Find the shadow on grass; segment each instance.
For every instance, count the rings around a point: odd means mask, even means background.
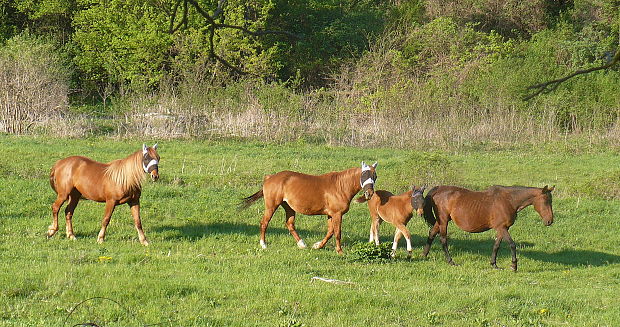
[[[614,254],[597,251],[577,249],[564,250],[557,252],[549,252],[534,250],[535,244],[527,242],[519,242],[515,241],[517,248],[517,257],[525,257],[539,261],[572,266],[603,266],[611,264],[620,263],[620,256]],[[490,258],[494,240],[489,240],[455,239],[450,238],[448,242],[450,252],[453,257],[455,252],[464,252],[482,255]],[[510,251],[508,245],[503,241],[498,254],[498,258],[506,255],[510,256]],[[433,243],[432,251],[439,251],[444,255],[438,236]]]
[[[253,236],[258,238],[260,233],[258,224],[254,225],[242,223],[234,223],[222,222],[220,223],[212,223],[208,224],[198,223],[192,223],[179,226],[166,225],[155,228],[156,232],[165,234],[164,239],[169,240],[185,239],[186,240],[197,240],[206,236],[217,235],[224,235],[239,234],[249,236]],[[276,227],[272,227],[271,223],[267,230],[266,235],[267,240],[272,235],[283,234],[290,235],[288,228]],[[317,231],[312,231],[296,228],[302,238],[319,238],[325,235]]]

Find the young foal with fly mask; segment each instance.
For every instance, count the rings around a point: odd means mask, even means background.
[[[437,186],[430,190],[425,199],[424,217],[431,228],[429,232],[429,236],[422,255],[426,256],[437,233],[441,234],[440,239],[448,264],[455,265],[448,251],[447,238],[447,224],[451,219],[462,230],[472,233],[483,232],[493,228],[497,234],[493,247],[490,264],[497,269],[496,260],[497,253],[502,239],[510,245],[512,257],[512,270],[517,271],[516,246],[508,231],[515,221],[517,213],[531,204],[541,217],[546,226],[550,226],[553,222],[552,197],[551,193],[555,188],[544,186],[543,188],[515,186],[509,187],[495,185],[484,191],[477,192],[454,186]]]
[[[142,149],[135,152],[124,159],[115,160],[109,163],[101,163],[82,156],[73,156],[57,161],[50,171],[50,184],[53,190],[57,193],[57,197],[52,206],[53,220],[48,230],[47,237],[52,237],[58,230],[58,213],[64,202],[69,201],[65,209],[67,238],[75,240],[72,225],[72,217],[79,200],[83,198],[106,203],[102,224],[97,240],[100,244],[104,241],[106,230],[116,205],[127,203],[130,207],[140,242],[145,246],[149,244],[142,229],[139,208],[142,182],[146,173],[150,174],[152,181],[159,179],[158,164],[160,157],[157,152],[157,143],[152,148],[143,145]]]
[[[371,218],[370,238],[369,242],[374,242],[379,246],[379,228],[382,221],[387,221],[396,227],[392,249],[392,257],[394,257],[401,235],[405,236],[408,254],[409,259],[412,254],[412,250],[410,233],[406,226],[415,211],[420,217],[423,213],[424,197],[423,195],[425,188],[413,186],[412,189],[399,195],[394,195],[390,192],[383,190],[376,190],[369,201],[364,197],[360,197],[355,201],[359,203],[367,202]]]
[[[266,248],[265,234],[268,225],[276,209],[281,205],[285,211],[285,222],[290,232],[296,241],[299,248],[305,248],[306,244],[299,236],[294,227],[295,216],[297,212],[307,215],[327,215],[328,228],[327,233],[323,240],[314,244],[313,248],[318,249],[323,248],[329,239],[335,234],[336,238],[336,251],[342,255],[341,240],[341,225],[343,215],[348,212],[351,200],[362,189],[366,198],[370,199],[374,192],[374,184],[377,178],[376,171],[377,162],[370,166],[362,162],[361,168],[352,168],[338,172],[332,172],[318,176],[289,171],[283,171],[273,175],[268,175],[264,177],[262,189],[249,197],[244,198],[240,207],[243,209],[248,207],[257,200],[264,197],[265,206],[264,213],[260,226],[260,244],[262,248]]]

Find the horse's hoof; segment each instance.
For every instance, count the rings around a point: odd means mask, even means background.
[[[97,243],[102,244],[104,242],[104,238],[98,238],[97,241]]]
[[[76,241],[77,240],[76,236],[72,234],[73,235],[68,235],[67,238],[73,241]]]
[[[314,243],[312,247],[314,249],[320,249],[322,248],[320,240],[319,242]]]
[[[392,258],[395,258],[396,254],[396,251],[394,250],[392,250],[390,254],[391,259]]]
[[[266,249],[267,247],[266,242],[264,240],[260,240],[260,245],[262,249]]]
[[[411,260],[412,256],[412,251],[408,251],[407,259]]]
[[[339,255],[343,255],[343,253],[342,249],[336,249],[337,254]]]
[[[143,246],[148,246],[149,244],[150,243],[146,240],[144,240],[140,242]]]
[[[297,243],[298,248],[303,249],[307,248],[307,246],[303,240],[304,239],[300,239]]]
[[[453,266],[459,266],[459,264],[456,264],[454,261],[450,261],[447,263]]]

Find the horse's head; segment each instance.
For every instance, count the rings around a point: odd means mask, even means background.
[[[374,193],[374,183],[376,182],[377,176],[376,172],[377,162],[370,166],[369,166],[364,162],[362,162],[360,184],[365,197],[369,201]]]
[[[149,173],[152,180],[155,181],[159,179],[158,168],[158,164],[160,157],[157,152],[157,144],[153,145],[152,147],[148,147],[143,143],[142,155],[143,153],[142,164],[145,173]]]
[[[552,196],[551,192],[555,189],[555,186],[549,188],[546,184],[541,190],[540,194],[535,196],[533,203],[534,208],[539,214],[542,218],[545,225],[550,226],[553,222],[554,215],[552,205]]]
[[[412,190],[411,203],[413,210],[417,212],[419,214],[418,215],[422,216],[424,212],[423,210],[424,204],[424,197],[423,192],[424,194],[425,187],[417,188],[419,187],[413,186],[412,185]]]

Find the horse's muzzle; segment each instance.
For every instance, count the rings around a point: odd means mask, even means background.
[[[151,179],[155,182],[156,181],[159,179],[159,175],[157,170],[153,170],[150,174]]]
[[[421,216],[425,213],[424,212],[423,208],[419,208],[418,210],[417,208],[417,212],[419,216]]]
[[[367,189],[366,191],[365,189],[364,195],[366,199],[366,200],[370,200],[372,197],[374,193],[374,190],[372,189]]]
[[[553,220],[548,220],[550,221],[544,221],[545,226],[551,226],[553,224]]]

